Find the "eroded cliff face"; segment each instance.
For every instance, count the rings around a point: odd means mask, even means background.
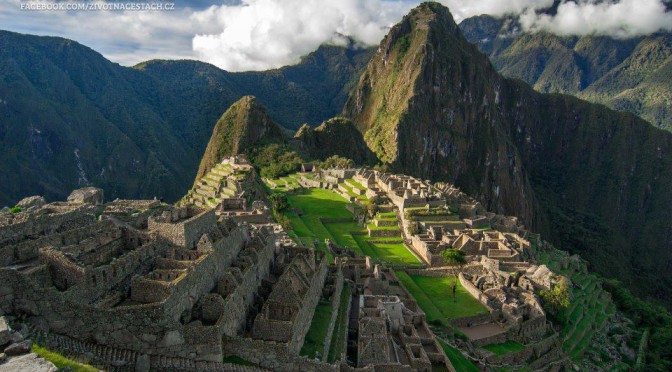
[[[521,81],[502,78],[483,54],[465,40],[446,8],[436,3],[424,3],[410,13],[384,40],[344,108],[344,112],[364,134],[367,144],[381,159],[400,171],[419,177],[452,182],[481,201],[489,210],[520,216],[531,229],[547,236],[560,248],[582,254],[597,272],[622,279],[638,292],[672,304],[672,223],[672,136],[631,114],[618,112],[568,96],[540,94]]]
[[[413,11],[387,35],[343,110],[363,132],[368,145],[383,161],[391,164],[402,172],[438,181],[448,181],[456,184],[478,198],[488,209],[518,215],[531,225],[535,225],[534,196],[516,149],[507,138],[500,109],[502,80],[493,69],[486,58],[462,37],[447,8],[434,4],[424,3]]]

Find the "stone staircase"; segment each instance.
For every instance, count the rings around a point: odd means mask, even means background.
[[[217,164],[202,178],[198,182],[189,192],[185,197],[185,200],[190,203],[202,208],[214,208],[221,203],[222,199],[236,197],[240,192],[240,186],[237,180],[233,177],[234,173],[230,165],[224,164]]]

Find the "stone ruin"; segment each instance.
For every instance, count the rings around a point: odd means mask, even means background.
[[[222,368],[223,340],[227,337],[244,342],[283,344],[286,350],[297,350],[301,347],[326,278],[328,265],[323,254],[296,249],[279,225],[265,223],[248,223],[214,209],[203,209],[193,205],[169,206],[154,200],[140,201],[118,200],[96,207],[99,200],[87,196],[67,203],[59,202],[36,206],[29,211],[0,215],[0,278],[3,282],[0,310],[4,314],[10,314],[30,324],[32,334],[56,349],[89,354],[92,363],[142,370],[161,370],[170,366],[193,366],[197,369]],[[257,209],[264,210],[264,203],[253,203]],[[72,194],[92,196],[87,192]]]
[[[221,362],[225,357],[236,356],[268,369],[319,371],[428,371],[439,364],[454,370],[420,308],[392,270],[328,241],[329,254],[298,247],[280,225],[272,223],[266,203],[250,200],[246,182],[257,177],[245,158],[227,158],[211,172],[221,178],[209,177],[175,207],[155,200],[117,200],[103,204],[102,194],[90,189],[75,191],[69,202],[43,203],[38,197],[25,201],[26,211],[0,214],[0,312],[13,316],[9,320],[30,325],[24,333],[57,350],[77,355],[86,355],[92,363],[124,370],[225,370],[233,367]],[[431,183],[406,176],[362,170],[312,170],[318,180],[302,179],[329,188],[351,177],[366,188],[363,192],[387,211],[398,210],[403,235],[429,269],[417,268],[422,274],[447,275],[455,272],[442,267],[441,251],[454,248],[464,251],[470,263],[458,277],[463,286],[488,309],[488,313],[472,319],[455,321],[454,326],[468,331],[472,326],[493,325],[503,330],[490,338],[475,341],[477,345],[511,338],[528,344],[545,343],[548,326],[535,292],[553,286],[549,269],[526,262],[530,245],[516,219],[487,213],[474,201],[450,185]],[[333,363],[328,363],[324,351],[314,359],[299,356],[319,301],[329,301],[337,310],[345,283],[353,290],[348,302],[348,329],[343,354]],[[216,205],[204,202],[205,195],[199,192],[215,190]],[[336,317],[331,318],[329,332],[334,332]],[[417,225],[412,234],[409,225]],[[330,336],[324,350],[329,350]]]

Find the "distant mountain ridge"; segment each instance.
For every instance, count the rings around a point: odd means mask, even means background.
[[[70,40],[53,37],[43,37],[0,31],[0,148],[0,205],[11,205],[27,194],[41,194],[52,200],[65,198],[70,189],[89,184],[105,188],[107,197],[138,198],[164,197],[169,201],[177,200],[190,187],[213,126],[230,105],[245,95],[255,95],[278,123],[295,131],[304,123],[316,125],[338,113],[346,100],[349,88],[370,58],[372,50],[354,47],[323,46],[303,59],[298,65],[262,72],[230,73],[208,64],[195,61],[147,61],[131,68],[116,65],[91,49]]]
[[[498,70],[505,76],[524,80],[540,92],[572,94],[592,102],[601,103],[618,110],[628,111],[640,116],[659,127],[672,132],[672,33],[661,32],[646,36],[623,39],[617,39],[606,36],[572,36],[564,37],[542,32],[538,33],[524,33],[517,19],[510,17],[498,18],[486,15],[466,19],[459,25],[466,38],[488,56]]]

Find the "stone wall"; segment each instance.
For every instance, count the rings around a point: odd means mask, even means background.
[[[305,336],[309,329],[313,318],[315,309],[320,298],[328,270],[328,260],[325,256],[320,262],[312,279],[310,287],[304,298],[301,308],[292,328],[292,338],[289,343],[288,347],[291,352],[298,354],[305,340]]]
[[[95,220],[94,207],[89,205],[74,205],[67,203],[52,203],[46,205],[34,212],[24,212],[6,217],[4,223],[0,223],[0,245],[15,244],[27,238],[34,238],[49,234],[56,233],[93,223]]]
[[[367,228],[370,237],[398,237],[400,233],[400,231],[399,230],[377,229],[372,229],[368,227]]]
[[[155,231],[163,238],[176,245],[188,248],[194,248],[203,234],[209,231],[215,225],[217,220],[214,209],[210,209],[185,220],[178,221],[172,220],[163,217],[151,217],[148,221],[148,227],[150,231]]]
[[[223,355],[228,356],[233,355],[238,356],[262,367],[270,369],[274,371],[296,371],[317,372],[340,371],[339,366],[325,363],[299,356],[291,349],[287,343],[260,340],[244,338],[233,338],[225,337],[223,341]]]
[[[493,311],[488,298],[470,281],[466,279],[462,273],[459,273],[458,277],[460,282],[464,289],[485,306],[488,310],[491,314]]]
[[[330,347],[333,333],[336,323],[339,311],[340,304],[344,281],[343,273],[339,264],[338,267],[334,287],[334,291],[332,295],[332,314],[328,328],[322,353],[322,361],[326,363],[328,356]]]
[[[4,284],[0,304],[3,310],[36,318],[36,322],[55,332],[78,339],[91,340],[102,346],[128,349],[150,355],[163,355],[209,361],[221,361],[221,345],[217,343],[209,343],[202,339],[190,339],[188,344],[186,327],[180,323],[180,316],[186,311],[190,311],[198,299],[215,287],[217,278],[222,276],[244,244],[247,234],[240,229],[236,229],[227,237],[218,242],[213,252],[199,259],[195,264],[194,270],[172,287],[170,295],[160,303],[104,308],[97,308],[82,301],[78,302],[68,296],[69,291],[61,292],[54,287],[41,285],[34,278],[41,271],[20,272],[7,268],[0,268],[0,279]],[[47,272],[43,265],[43,272]]]
[[[273,260],[275,255],[275,248],[273,244],[266,244],[258,254],[258,259],[256,265],[243,273],[242,278],[233,291],[225,297],[226,310],[217,323],[222,335],[235,336],[244,327],[247,313],[248,306],[253,302],[255,293],[262,279],[268,275]]]

